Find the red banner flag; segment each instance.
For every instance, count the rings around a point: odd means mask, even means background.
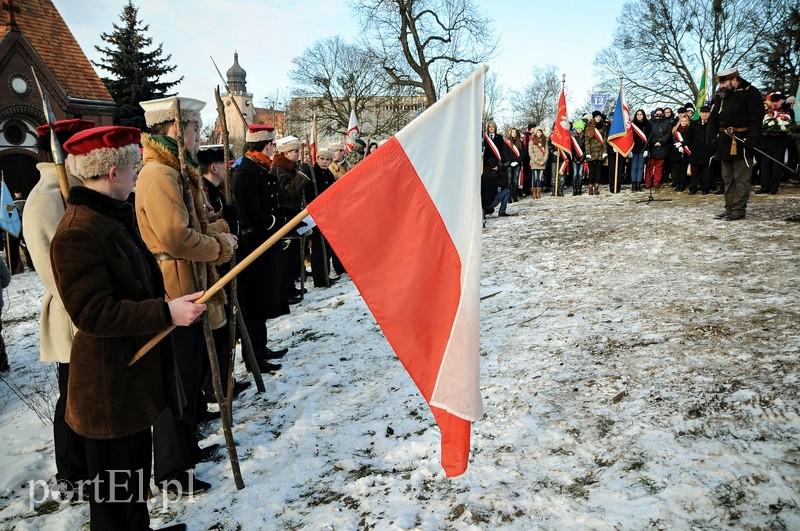
[[[553,131],[551,135],[551,142],[561,151],[571,156],[572,152],[572,138],[570,132],[570,126],[567,117],[567,112],[565,94],[562,86],[562,90],[559,99],[557,110],[556,118]]]

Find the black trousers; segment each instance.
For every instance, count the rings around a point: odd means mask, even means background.
[[[324,287],[326,284],[326,276],[330,274],[331,248],[318,229],[315,229],[313,234],[310,236],[311,248],[311,258],[312,275],[315,287]]]
[[[760,186],[762,192],[767,193],[774,194],[778,192],[780,182],[783,178],[784,170],[782,166],[763,155],[760,159]],[[784,161],[784,150],[779,151],[766,149],[766,153],[772,157],[780,161]]]
[[[170,335],[171,346],[186,395],[187,403],[183,410],[183,417],[177,420],[169,408],[165,409],[158,417],[153,427],[153,447],[154,475],[156,482],[162,482],[177,474],[193,468],[199,459],[199,449],[196,431],[197,424],[205,413],[206,407],[202,388],[204,383],[208,356],[200,323],[187,327],[177,327]]]
[[[230,359],[229,326],[227,322],[223,327],[212,331],[219,368],[223,394],[227,394],[227,376],[231,358]],[[215,398],[213,387],[211,371],[209,365],[209,370],[207,371],[203,389],[207,402],[209,398]],[[226,305],[226,315],[228,314]]]
[[[693,193],[700,190],[704,193],[708,193],[711,187],[710,170],[709,166],[703,165],[691,164],[691,170],[692,174],[689,180],[689,190]]]
[[[672,176],[676,191],[681,191],[685,190],[686,186],[686,176],[688,167],[688,163],[684,162],[680,160],[676,158],[672,163]]]
[[[149,429],[124,437],[104,440],[86,439],[85,453],[88,470],[92,483],[83,487],[90,488],[90,521],[92,530],[137,531],[149,530],[149,514],[146,501],[151,475],[151,433]]]
[[[600,182],[603,166],[602,160],[590,160],[588,163],[589,168],[588,183],[591,185],[597,184]]]
[[[54,413],[53,426],[55,454],[57,473],[57,479],[67,480],[74,485],[78,481],[88,479],[88,475],[86,459],[86,439],[73,431],[65,421],[65,416],[70,364],[58,363],[57,367],[59,394]]]

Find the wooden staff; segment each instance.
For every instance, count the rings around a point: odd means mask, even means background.
[[[250,265],[259,257],[298,225],[308,214],[308,210],[304,209],[294,217],[262,244],[254,250],[213,285],[195,302],[198,304],[204,304],[241,272]],[[129,364],[131,366],[156,345],[173,330],[177,326],[172,324],[169,328],[156,335],[136,352]]]
[[[557,158],[555,166],[554,179],[555,183],[554,192],[554,196],[558,198],[558,190],[559,178],[562,156],[563,158],[562,150],[559,148],[556,155]]]
[[[238,325],[243,338],[247,336],[247,342],[243,339],[242,344],[243,358],[247,360],[259,393],[265,393],[265,388],[262,376],[256,360],[244,321],[237,319],[237,314],[241,313],[238,298],[237,280],[233,279],[229,291],[230,302],[228,315],[229,341],[230,346],[228,372],[225,376],[227,384],[227,404],[232,407],[233,395],[233,368],[235,360],[236,329]],[[220,94],[219,87],[215,87],[215,96],[222,134],[224,149],[225,182],[224,191],[226,205],[233,205],[232,184],[229,169],[229,136],[223,102]],[[236,254],[234,253],[231,262],[232,267],[236,265]]]
[[[238,457],[231,429],[231,411],[224,401],[218,361],[212,332],[206,313],[200,319],[201,320],[206,347],[210,365],[213,390],[220,408],[223,430],[235,484],[238,490],[244,489],[244,485],[239,465]],[[193,228],[192,213],[196,212],[191,190],[186,162],[180,104],[180,100],[175,98],[175,107],[176,137],[182,188],[189,221],[189,227]],[[192,260],[193,274],[196,286],[200,288],[202,276],[200,268],[206,265]]]
[[[617,193],[618,191],[618,174],[619,158],[619,154],[620,153],[615,150],[615,162],[614,183],[614,188],[613,193]]]

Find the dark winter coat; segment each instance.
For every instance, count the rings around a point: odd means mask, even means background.
[[[673,163],[680,162],[690,163],[690,158],[686,151],[688,144],[686,141],[690,126],[678,127],[673,134],[673,141],[670,158]],[[683,140],[682,142],[678,140],[678,132]]]
[[[764,112],[763,102],[760,92],[747,81],[742,80],[738,88],[724,94],[717,94],[713,101],[711,114],[709,118],[711,138],[716,138],[717,149],[716,153],[719,160],[724,161],[739,160],[743,158],[744,146],[737,140],[736,155],[731,155],[731,148],[732,138],[723,131],[728,127],[746,129],[746,131],[739,131],[734,134],[744,140],[752,147],[756,146],[759,139]],[[751,155],[755,154],[752,149],[748,150]]]
[[[691,151],[691,162],[693,165],[708,166],[714,153],[714,146],[710,141],[708,135],[708,130],[709,126],[708,122],[704,123],[701,120],[691,121],[689,130],[685,136],[685,140]]]
[[[167,382],[175,384],[166,368],[172,359],[166,349],[169,342],[162,342],[131,367],[127,364],[135,352],[155,334],[169,327],[172,323],[168,306],[163,297],[164,286],[158,265],[139,235],[132,205],[77,185],[71,189],[67,208],[51,244],[51,261],[57,288],[66,310],[78,330],[71,348],[69,388],[67,394],[66,421],[73,430],[82,436],[94,439],[118,438],[148,429],[167,403]]]
[[[650,122],[652,129],[647,148],[649,152],[649,157],[655,159],[664,159],[668,157],[668,151],[671,147],[672,141],[672,124],[671,119],[663,118],[661,119],[654,119]]]
[[[287,217],[291,217],[302,210],[304,206],[304,199],[303,192],[308,179],[305,174],[299,171],[297,162],[290,160],[280,153],[276,153],[273,159],[270,173],[276,178],[279,185],[279,192],[278,196],[280,209]]]
[[[634,124],[642,131],[646,138],[649,138],[652,132],[652,126],[649,120],[646,119],[642,121],[638,121],[634,119],[632,123]],[[638,134],[634,133],[634,142],[633,153],[641,153],[647,149],[647,141],[642,139]]]
[[[491,140],[497,148],[501,158],[498,160],[494,152],[488,144],[486,138],[483,139],[483,167],[491,169],[497,167],[501,169],[503,165],[510,161],[505,143],[503,137],[500,133],[495,133],[494,138]],[[488,132],[486,136],[491,136]]]
[[[245,155],[234,170],[233,183],[233,194],[238,207],[240,226],[239,259],[241,260],[283,226],[288,220],[279,207],[279,198],[280,188],[277,180],[265,166]],[[268,250],[242,273],[238,293],[242,306],[257,314],[249,318],[272,318],[289,313],[285,258],[280,242]]]
[[[315,189],[313,180],[306,183],[305,195],[308,202],[310,202],[330,187],[335,181],[335,177],[331,171],[327,169],[323,169],[316,163],[313,168],[313,174],[309,172],[309,177],[316,180],[316,191]]]

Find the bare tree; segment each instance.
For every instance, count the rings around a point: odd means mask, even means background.
[[[498,82],[497,75],[491,72],[486,75],[485,82],[485,103],[483,113],[483,123],[485,123],[499,111],[504,101],[504,89]]]
[[[436,102],[439,96],[464,79],[474,66],[489,59],[495,51],[496,41],[487,18],[480,15],[472,0],[354,0],[354,7],[360,15],[365,32],[365,37],[377,60],[394,85],[419,90],[425,95],[427,107]]]
[[[756,73],[756,66],[761,59],[755,52],[756,46],[767,36],[774,32],[778,23],[770,14],[789,0],[633,0],[625,3],[619,19],[612,47],[600,51],[595,60],[595,65],[602,80],[598,88],[610,91],[618,91],[620,75],[624,79],[627,100],[635,104],[673,103],[678,104],[696,99],[699,91],[699,77],[705,64],[709,70],[710,87],[708,93],[712,94],[716,87],[714,74],[724,68],[737,65],[745,77]]]
[[[409,89],[394,87],[387,79],[385,73],[369,52],[358,45],[347,43],[337,36],[315,42],[293,61],[294,67],[289,76],[298,86],[287,112],[292,117],[288,129],[296,132],[311,121],[312,112],[316,111],[321,136],[331,136],[344,133],[347,129],[351,108],[361,120],[362,131],[377,135],[393,133],[408,121],[409,109],[408,96],[414,96]]]
[[[555,66],[550,65],[545,67],[533,67],[532,81],[520,91],[514,93],[512,97],[512,105],[515,115],[527,123],[542,124],[546,118],[555,116],[556,109],[561,88],[561,84]]]

